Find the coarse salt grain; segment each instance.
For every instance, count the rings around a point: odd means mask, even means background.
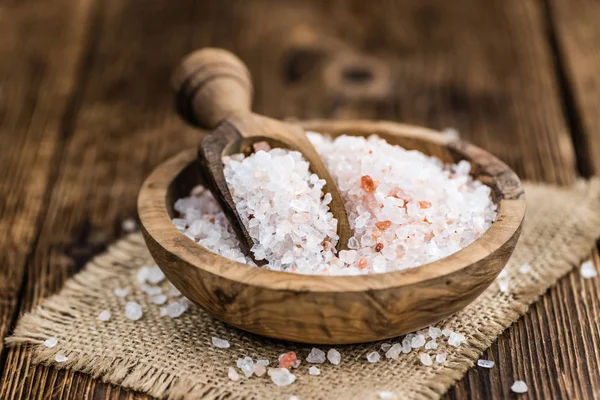
[[[403,347],[400,343],[396,343],[392,345],[392,346],[385,354],[386,358],[391,359],[397,359],[399,355],[402,351]]]
[[[266,372],[266,366],[256,363],[252,365],[252,370],[255,375],[259,377],[263,376]]]
[[[56,346],[58,342],[57,338],[52,337],[47,339],[43,342],[44,346],[48,348],[52,348]]]
[[[390,343],[382,343],[381,345],[381,349],[383,352],[387,352],[392,346],[392,344]]]
[[[171,318],[177,318],[181,316],[185,311],[187,311],[188,306],[187,299],[186,300],[185,298],[178,302],[177,301],[169,303],[166,307],[165,310],[166,315],[170,317]]]
[[[497,281],[500,292],[505,293],[507,293],[509,288],[509,281],[506,279],[501,279]]]
[[[374,351],[370,353],[369,353],[366,358],[367,358],[368,362],[373,363],[375,363],[379,361],[380,360],[380,356],[378,352]]]
[[[135,302],[127,302],[125,308],[125,316],[130,320],[136,321],[142,318],[143,314],[143,311],[141,305]]]
[[[431,340],[425,344],[424,348],[428,350],[436,350],[438,346],[437,342],[435,340]]]
[[[254,364],[253,359],[247,356],[243,358],[238,358],[238,359],[236,363],[237,366],[247,378],[251,377],[253,374],[253,366]]]
[[[230,347],[230,343],[227,340],[218,338],[213,336],[212,338],[211,336],[211,341],[213,346],[218,348],[225,349],[229,348]],[[265,365],[268,365],[268,361],[267,364]]]
[[[466,340],[465,336],[459,333],[452,332],[449,337],[448,340],[448,344],[454,347],[459,347],[462,343],[466,341]]]
[[[257,365],[261,365],[266,367],[267,366],[269,365],[269,361],[267,360],[257,360],[256,363]]]
[[[392,399],[394,398],[394,394],[392,392],[388,391],[379,391],[378,394],[379,399],[388,400],[388,399]]]
[[[255,241],[254,257],[268,260],[267,268],[284,271],[312,274],[352,275],[385,272],[415,267],[445,257],[472,243],[489,228],[496,215],[496,207],[490,197],[490,188],[469,177],[470,163],[462,161],[455,165],[443,165],[439,159],[391,145],[376,136],[369,138],[342,136],[333,140],[314,133],[307,134],[327,165],[339,188],[348,210],[349,221],[355,233],[348,243],[349,251],[334,255],[337,222],[329,211],[330,194],[322,194],[323,182],[315,175],[308,172],[308,164],[299,153],[278,149],[257,152],[247,157],[236,155],[224,159],[228,183],[243,221]],[[241,252],[237,238],[217,204],[208,191],[198,188],[197,194],[177,200],[174,207],[186,224],[175,222],[183,233],[201,245],[227,258],[252,265],[252,261]]]
[[[419,356],[419,358],[422,364],[426,366],[430,366],[433,365],[433,362],[430,355],[426,353],[421,353]]]
[[[68,359],[68,357],[63,354],[56,354],[55,359],[56,362],[61,363],[66,362]]]
[[[115,288],[113,292],[118,297],[123,298],[129,294],[130,292],[130,288]]]
[[[495,363],[495,362],[491,360],[480,359],[477,361],[477,365],[480,367],[486,368],[490,368],[494,367]]]
[[[592,261],[591,260],[587,260],[581,264],[580,271],[581,276],[586,279],[589,279],[594,278],[598,276],[597,270],[596,270]]]
[[[228,370],[228,378],[232,381],[238,381],[240,377],[238,373],[233,367],[229,367]]]
[[[165,277],[164,273],[162,271],[159,267],[152,267],[148,269],[148,274],[146,278],[149,283],[153,284],[157,284],[163,281]]]
[[[312,348],[311,352],[309,354],[306,359],[307,362],[312,363],[317,363],[321,364],[325,362],[326,358],[325,352],[321,350],[316,348]]]
[[[296,376],[289,371],[288,369],[284,368],[272,368],[267,372],[271,378],[272,382],[279,386],[286,386],[292,384],[296,380]]]
[[[418,348],[422,347],[425,343],[426,339],[425,340],[425,336],[421,335],[417,335],[411,339],[411,347],[414,348]]]
[[[160,294],[152,296],[151,300],[153,304],[160,305],[162,305],[166,303],[168,299],[166,295]]]
[[[339,365],[341,361],[341,356],[340,352],[333,348],[331,348],[327,353],[327,358],[331,364],[335,365]]]
[[[524,381],[518,380],[516,381],[515,381],[511,387],[511,390],[516,393],[525,393],[528,391],[528,387],[526,383]]]
[[[126,218],[122,223],[122,230],[127,233],[131,233],[135,231],[137,228],[137,222],[132,218]]]
[[[525,263],[519,266],[519,272],[522,274],[527,274],[531,272],[532,268],[531,264]]]
[[[315,375],[320,375],[321,372],[319,368],[315,366],[311,366],[310,368],[309,366],[309,374],[312,375],[317,376]]]
[[[111,312],[108,310],[103,310],[102,313],[101,311],[97,317],[98,320],[105,322],[110,320],[111,316]]]
[[[435,360],[436,358],[436,363],[443,363],[445,362],[447,358],[447,354],[445,353],[439,353],[438,355],[437,353]]]

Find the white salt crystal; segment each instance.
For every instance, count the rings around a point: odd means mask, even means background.
[[[184,303],[178,302],[172,302],[167,305],[167,306],[165,310],[167,316],[171,317],[172,318],[177,318],[183,314],[186,310],[187,308]]]
[[[527,274],[531,272],[532,268],[531,264],[525,263],[519,266],[519,272],[522,274]]]
[[[173,284],[169,282],[169,296],[174,297],[180,297],[182,294]]]
[[[167,316],[167,311],[166,307],[161,307],[160,310],[160,316],[162,317]]]
[[[400,343],[396,343],[392,345],[392,346],[385,354],[386,358],[393,359],[397,359],[402,351],[403,347]]]
[[[137,223],[134,219],[130,218],[126,218],[122,223],[122,230],[125,232],[129,233],[134,232],[137,228]]]
[[[251,358],[247,356],[243,358],[238,358],[236,365],[248,379],[250,377],[253,375],[253,366],[254,364],[252,358]]]
[[[162,305],[166,303],[168,299],[167,300],[167,296],[160,294],[152,296],[151,300],[153,304],[160,305]]]
[[[430,355],[426,353],[420,353],[419,358],[422,364],[426,366],[430,366],[433,365],[433,362]]]
[[[339,365],[341,361],[341,356],[340,352],[333,348],[331,348],[327,353],[327,358],[331,364],[335,365]]]
[[[496,279],[502,279],[507,277],[508,275],[508,271],[507,269],[503,269],[499,274]]]
[[[113,292],[118,297],[123,298],[129,294],[130,292],[130,288],[115,288]]]
[[[319,368],[315,366],[311,366],[310,368],[309,366],[309,374],[312,375],[320,375],[321,372]]]
[[[379,399],[386,400],[395,398],[393,392],[387,391],[379,391],[378,394]]]
[[[292,368],[296,369],[300,366],[301,362],[301,360],[299,359],[297,359],[292,366]]]
[[[289,397],[288,400],[299,400],[301,399],[297,396],[293,395]]]
[[[371,363],[375,363],[379,361],[380,360],[380,356],[378,352],[374,351],[370,353],[369,353],[366,358]]]
[[[228,370],[228,378],[232,381],[238,381],[240,377],[236,370],[232,367],[229,367]]]
[[[424,348],[430,350],[436,350],[438,346],[437,342],[435,340],[431,340],[425,344]]]
[[[227,340],[218,338],[213,336],[211,339],[213,346],[218,347],[216,348],[226,349],[230,347],[230,343]],[[265,363],[265,366],[268,365],[268,361],[266,365]]]
[[[142,318],[143,312],[141,305],[135,302],[127,302],[125,308],[125,317],[131,320],[136,321]]]
[[[490,368],[494,367],[495,363],[495,362],[491,360],[480,359],[477,361],[477,365],[480,367],[486,368]]]
[[[451,330],[443,329],[441,332],[443,336],[448,337],[453,333]]]
[[[311,352],[309,354],[306,359],[307,362],[312,363],[318,363],[320,364],[325,362],[326,358],[325,352],[321,350],[316,348],[312,348]]]
[[[286,386],[292,384],[296,380],[296,376],[289,371],[288,369],[284,368],[271,368],[268,372],[271,379],[277,386]]]
[[[442,336],[442,330],[439,328],[432,326],[431,325],[428,329],[429,331],[429,335],[433,340]]]
[[[101,311],[97,317],[98,320],[105,322],[110,320],[111,316],[111,312],[108,310],[103,310],[102,313]]]
[[[140,285],[144,284],[147,280],[148,279],[149,271],[151,267],[146,266],[142,266],[138,271],[136,277],[137,283]]]
[[[44,346],[48,348],[52,348],[56,346],[58,342],[57,338],[52,337],[47,339],[43,342]]]
[[[507,293],[509,288],[509,281],[506,279],[497,280],[500,292],[505,293]]]
[[[145,293],[150,296],[153,296],[158,295],[162,293],[162,288],[158,286],[151,286],[144,283],[140,285],[140,289]]]
[[[459,347],[462,342],[466,341],[466,340],[465,336],[459,333],[452,332],[449,337],[448,340],[448,344],[454,347]]]
[[[148,271],[147,278],[146,278],[148,282],[155,285],[163,281],[165,277],[165,276],[161,269],[157,266],[155,267],[150,267]]]
[[[447,358],[447,354],[445,353],[440,353],[436,355],[436,363],[443,363],[445,362]]]
[[[589,279],[594,278],[598,276],[597,270],[596,270],[592,261],[591,260],[587,260],[581,264],[580,271],[581,276],[586,279]]]
[[[516,381],[515,381],[511,387],[511,390],[516,393],[525,393],[528,391],[528,387],[526,383],[524,381],[518,380]]]
[[[418,348],[422,347],[425,343],[426,339],[425,340],[425,336],[421,335],[417,335],[411,339],[411,347],[414,348]]]
[[[388,351],[392,346],[392,344],[390,343],[382,343],[381,345],[381,349],[384,353]]]
[[[68,357],[63,354],[56,354],[55,359],[56,362],[61,363],[66,362],[68,359]]]
[[[266,367],[267,366],[269,365],[269,361],[267,360],[257,360],[256,363],[257,365],[261,365]]]

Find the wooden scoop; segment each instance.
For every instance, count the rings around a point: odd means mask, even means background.
[[[224,177],[222,157],[242,152],[248,156],[252,151],[254,143],[266,141],[270,146],[299,151],[310,164],[311,171],[326,181],[324,192],[332,195],[330,210],[337,220],[338,250],[346,249],[348,241],[352,234],[344,204],[336,185],[320,157],[305,135],[301,127],[256,114],[251,111],[252,86],[250,74],[245,65],[234,55],[222,49],[206,48],[195,52],[184,58],[173,77],[173,86],[177,94],[177,103],[180,114],[189,122],[200,127],[212,130],[201,142],[198,153],[201,171],[209,188],[220,205],[240,241],[243,251],[254,259],[252,252],[253,241],[240,218]],[[265,260],[253,260],[263,264]]]

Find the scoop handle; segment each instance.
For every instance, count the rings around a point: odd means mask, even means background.
[[[172,77],[172,86],[176,93],[177,110],[188,123],[207,129],[213,129],[222,121],[232,116],[251,112],[252,94],[253,90],[250,73],[244,63],[233,54],[223,49],[211,48],[204,48],[190,54],[184,58]]]

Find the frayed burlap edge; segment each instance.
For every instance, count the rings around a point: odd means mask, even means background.
[[[145,245],[139,234],[133,234],[112,245],[106,253],[97,257],[85,267],[83,271],[68,281],[60,293],[45,300],[41,306],[21,318],[12,337],[5,339],[9,345],[30,344],[34,349],[34,362],[83,372],[105,381],[149,394],[156,397],[216,399],[226,397],[245,398],[244,393],[233,393],[230,382],[223,384],[219,381],[199,381],[196,375],[176,374],[137,360],[119,356],[109,357],[90,353],[80,348],[72,348],[66,343],[60,343],[50,350],[41,343],[49,337],[59,336],[65,329],[81,317],[81,312],[105,294],[105,289],[96,287],[96,282],[122,276],[128,269],[130,264],[147,260]],[[526,312],[529,306],[560,278],[581,262],[588,254],[600,230],[600,179],[595,179],[588,182],[579,182],[571,191],[575,200],[586,202],[581,205],[586,216],[578,221],[578,237],[570,242],[567,250],[552,258],[552,268],[537,268],[525,288],[516,287],[508,296],[508,306],[483,325],[472,327],[474,333],[468,339],[468,346],[461,346],[452,353],[443,367],[431,368],[432,373],[424,375],[422,381],[406,383],[405,388],[395,392],[401,398],[427,399],[440,397],[473,366],[478,357],[487,349],[500,334]],[[555,193],[562,193],[566,190],[539,184],[526,184],[526,193],[539,190],[546,191],[549,198]],[[445,321],[445,325],[470,327],[465,312],[460,312]],[[67,355],[68,361],[58,364],[53,360],[57,353]],[[477,300],[498,295],[491,292],[492,287]],[[349,398],[360,398],[364,393],[347,392]],[[283,392],[277,392],[276,397],[281,398]],[[255,397],[251,392],[247,398]],[[528,246],[527,242],[518,245]]]

